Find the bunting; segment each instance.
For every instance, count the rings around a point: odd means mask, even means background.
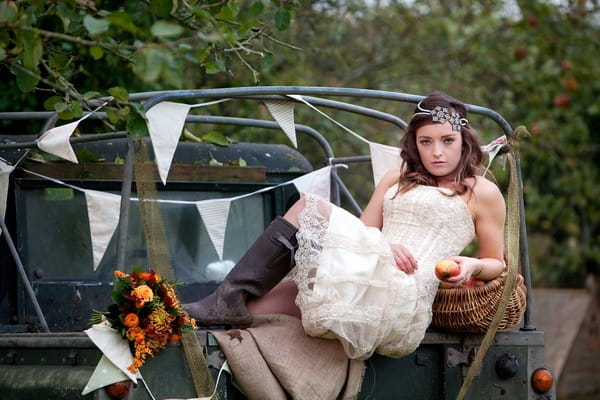
[[[78,160],[71,146],[69,139],[79,124],[85,117],[84,117],[79,120],[57,127],[51,129],[42,134],[37,141],[37,145],[39,149],[77,164]]]
[[[57,127],[52,128],[42,134],[36,141],[36,143],[39,149],[77,164],[78,160],[71,146],[69,139],[79,124],[80,123],[108,103],[106,102],[76,121]]]
[[[232,199],[216,199],[212,200],[205,200],[197,202],[196,206],[207,230],[210,239],[218,255],[220,261],[222,261],[223,255],[224,241],[227,222],[230,207]]]
[[[93,270],[95,271],[100,263],[118,224],[120,212],[121,197],[114,194],[90,190],[83,190],[86,200],[91,238],[93,261]]]
[[[328,166],[297,178],[292,181],[299,192],[317,195],[325,199],[330,200],[331,182],[331,166]]]
[[[111,327],[108,321],[104,321],[84,331],[87,335],[98,348],[102,352],[102,356],[95,369],[83,390],[81,395],[85,395],[110,384],[129,379],[136,385],[138,380],[143,380],[140,372],[133,374],[128,370],[128,366],[132,363],[133,359],[128,341],[119,334],[115,329]]]
[[[132,373],[128,370],[128,366],[132,364],[133,359],[128,341],[119,334],[115,329],[111,327],[109,321],[105,321],[94,325],[90,328],[84,331],[94,344],[102,351],[103,355],[129,379],[137,384],[137,379],[141,376]]]
[[[188,113],[191,107],[190,105],[186,104],[170,102],[161,102],[152,107],[146,112],[147,124],[154,151],[155,160],[162,183],[165,185],[174,154]]]
[[[153,147],[155,160],[161,181],[165,186],[172,161],[188,114],[191,108],[200,107],[216,104],[231,100],[227,98],[209,102],[196,104],[187,104],[171,102],[162,102],[153,106],[146,112],[147,126]]]
[[[7,164],[4,161],[0,160],[0,218],[4,219],[6,211],[6,206],[8,193],[9,179],[10,175],[14,169],[14,167]],[[2,233],[0,230],[0,234]]]
[[[373,180],[376,187],[377,185],[386,172],[392,169],[401,167],[402,161],[400,154],[400,149],[397,147],[381,144],[373,142],[369,142],[369,145],[371,157],[371,161],[373,176]]]
[[[264,102],[268,110],[290,140],[295,148],[297,148],[297,141],[294,118],[294,106],[293,102],[287,101],[282,101],[268,100]]]

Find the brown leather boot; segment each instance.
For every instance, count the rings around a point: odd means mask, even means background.
[[[264,295],[285,277],[295,264],[294,255],[297,244],[296,236],[297,228],[288,221],[281,217],[277,217],[265,230],[247,251],[241,259],[229,273],[216,291],[201,300],[183,305],[184,309],[196,320],[199,326],[208,326],[223,325],[241,327],[250,325],[252,321],[252,316],[246,308],[246,301],[249,296],[259,297]]]

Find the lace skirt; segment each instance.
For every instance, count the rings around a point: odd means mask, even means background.
[[[417,286],[414,275],[405,274],[395,266],[389,245],[378,229],[365,226],[359,219],[341,208],[333,207],[329,221],[317,211],[318,197],[306,195],[306,206],[300,215],[300,228],[297,234],[299,247],[296,253],[296,267],[291,276],[298,286],[299,291],[296,302],[302,313],[302,322],[306,333],[312,336],[339,339],[348,357],[355,359],[366,359],[376,352],[390,356],[399,357],[414,351],[422,339],[427,326],[414,326],[415,319],[424,319],[417,316]]]

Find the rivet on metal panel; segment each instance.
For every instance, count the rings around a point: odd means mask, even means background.
[[[419,366],[425,366],[429,358],[421,354],[416,354],[415,359],[415,364]]]
[[[70,365],[77,365],[78,361],[78,354],[74,351],[72,351],[67,354],[67,356],[63,359],[63,363]]]
[[[14,351],[9,351],[6,355],[3,361],[4,361],[3,364],[15,364],[16,362],[16,352]]]

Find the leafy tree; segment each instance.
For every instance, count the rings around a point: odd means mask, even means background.
[[[273,57],[272,45],[285,45],[276,39],[273,32],[285,31],[293,18],[295,1],[258,1],[136,0],[114,1],[108,0],[0,1],[0,70],[4,100],[0,102],[0,109],[13,109],[14,104],[23,104],[22,112],[28,108],[37,109],[40,102],[49,110],[56,110],[62,119],[71,119],[97,104],[89,101],[108,94],[114,99],[105,109],[112,124],[127,124],[129,131],[138,136],[145,134],[141,104],[128,102],[128,92],[167,89],[175,89],[223,84],[237,71],[250,75],[251,83],[258,82],[262,70],[267,70]]]

